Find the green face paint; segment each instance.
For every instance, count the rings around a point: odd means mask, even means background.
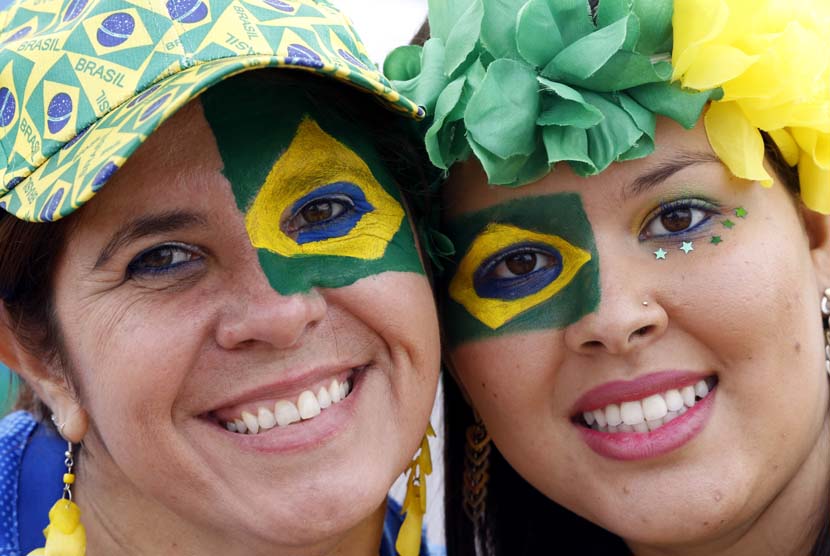
[[[597,308],[600,299],[599,264],[593,232],[578,193],[565,193],[514,200],[452,220],[445,231],[455,244],[460,257],[453,271],[444,316],[451,346],[473,340],[543,329],[561,328],[573,323]]]
[[[206,91],[202,98],[205,116],[214,133],[224,166],[223,172],[230,182],[239,208],[246,216],[246,226],[253,245],[257,248],[260,263],[273,288],[284,295],[310,291],[312,287],[335,288],[347,286],[362,278],[388,271],[424,272],[396,184],[379,159],[365,131],[342,119],[335,109],[316,105],[302,88],[288,81],[284,88],[251,80],[231,80]]]

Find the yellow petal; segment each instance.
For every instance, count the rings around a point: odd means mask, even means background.
[[[696,63],[691,65],[682,80],[684,86],[699,90],[706,90],[718,87],[742,74],[757,60],[758,56],[750,56],[731,46],[714,44],[705,46],[700,49]]]
[[[807,207],[823,214],[830,214],[830,169],[819,168],[810,157],[804,155],[799,163],[799,175],[802,199]]]
[[[673,23],[673,80],[679,79],[697,59],[696,53],[699,46],[713,40],[722,32],[729,18],[729,10],[724,0],[676,0],[674,4]]]
[[[759,131],[746,118],[735,102],[715,102],[710,105],[704,120],[709,141],[714,151],[736,177],[752,181],[759,181],[764,185],[769,187],[772,183],[772,179],[763,167],[764,153],[763,140]]]
[[[785,160],[790,166],[794,166],[798,163],[800,156],[800,149],[792,136],[785,128],[768,132],[771,137],[778,147]]]

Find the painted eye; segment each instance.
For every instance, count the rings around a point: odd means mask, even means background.
[[[324,225],[329,222],[337,219],[346,213],[351,212],[354,207],[354,203],[349,197],[337,195],[321,198],[317,198],[306,203],[296,211],[294,216],[290,218],[287,224],[288,231],[300,231],[306,228]]]
[[[649,239],[682,235],[690,232],[705,224],[717,209],[704,201],[693,199],[688,199],[670,203],[662,206],[648,219],[640,235],[641,239]]]
[[[558,263],[552,257],[543,253],[529,251],[510,255],[507,257],[492,270],[493,275],[499,278],[514,278],[527,275],[543,268],[548,268]]]
[[[501,299],[517,299],[538,292],[556,279],[562,271],[562,255],[551,246],[536,244],[525,244],[512,246],[493,256],[483,263],[475,274],[473,282],[476,293],[482,298]]]
[[[134,258],[128,265],[128,272],[131,276],[154,275],[170,272],[181,266],[198,260],[202,258],[201,254],[186,246],[178,244],[165,244],[147,249]]]

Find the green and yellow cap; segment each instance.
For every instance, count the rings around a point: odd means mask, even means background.
[[[211,86],[238,73],[261,68],[291,68],[327,76],[373,94],[386,106],[416,120],[424,116],[423,108],[398,93],[376,69],[347,18],[323,0],[18,0],[0,3],[6,6],[0,17],[0,207],[20,219],[37,222],[54,221],[73,212],[91,198],[149,135],[176,111]]]

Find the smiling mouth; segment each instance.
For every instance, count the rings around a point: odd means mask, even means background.
[[[363,371],[365,367],[350,369],[348,376],[339,379],[333,378],[303,391],[296,396],[287,399],[265,400],[245,404],[245,409],[235,411],[221,410],[221,417],[214,412],[212,418],[221,426],[233,433],[248,435],[260,434],[276,427],[281,428],[294,424],[311,420],[347,398],[352,391],[356,373]]]
[[[714,375],[679,389],[672,389],[648,396],[642,399],[610,404],[602,408],[584,412],[580,415],[574,417],[574,422],[578,425],[605,433],[618,433],[629,432],[646,433],[658,429],[684,414],[709,395],[716,388],[718,381]]]

